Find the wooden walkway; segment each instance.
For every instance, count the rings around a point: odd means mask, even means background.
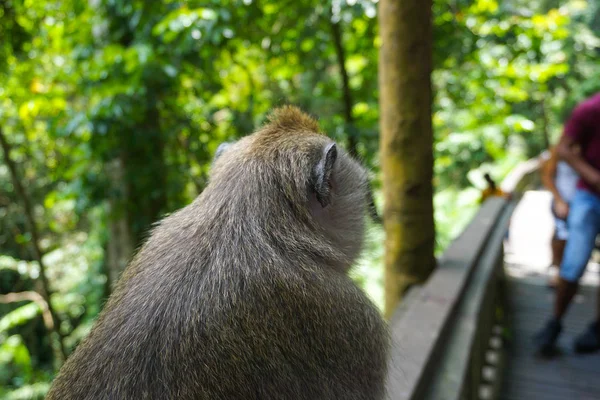
[[[563,400],[585,400],[600,399],[600,353],[589,355],[578,355],[573,353],[572,344],[574,337],[583,330],[594,316],[598,281],[598,264],[591,263],[582,282],[583,286],[570,309],[564,323],[564,329],[559,342],[560,353],[553,359],[542,359],[535,356],[532,337],[550,316],[553,297],[553,293],[546,285],[548,279],[547,268],[550,262],[549,242],[552,231],[552,220],[549,213],[550,195],[542,190],[526,193],[512,217],[510,236],[505,253],[509,305],[507,312],[511,326],[507,348],[507,359],[500,398],[506,400]]]

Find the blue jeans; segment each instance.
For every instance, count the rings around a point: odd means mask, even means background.
[[[578,282],[584,272],[592,252],[595,246],[595,240],[597,235],[600,231],[600,197],[588,191],[582,189],[578,189],[570,203],[570,209],[567,222],[569,234],[560,270],[560,276],[565,280],[571,282]]]

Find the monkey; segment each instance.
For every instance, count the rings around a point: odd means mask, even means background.
[[[366,170],[322,132],[316,120],[292,105],[273,110],[264,126],[235,142],[221,145],[213,162],[207,186],[192,203],[161,220],[129,264],[91,330],[61,368],[48,393],[47,400],[156,399],[211,399],[372,400],[384,398],[390,337],[387,326],[376,306],[347,274],[359,254],[364,235],[368,185]]]

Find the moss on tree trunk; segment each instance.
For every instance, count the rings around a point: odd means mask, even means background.
[[[435,239],[432,180],[433,172],[433,138],[431,114],[432,27],[431,14],[432,0],[379,0],[379,17],[382,46],[380,50],[380,100],[381,160],[385,206],[384,211],[384,224],[386,235],[385,275],[386,315],[390,316],[408,287],[413,284],[425,280],[435,267],[434,248]]]

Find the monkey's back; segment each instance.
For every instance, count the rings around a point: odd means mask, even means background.
[[[345,273],[357,256],[364,236],[367,173],[320,131],[317,122],[294,108],[284,107],[262,128],[223,150],[214,162],[208,186],[193,203],[163,220],[126,270],[88,337],[83,341],[62,368],[48,395],[49,400],[151,399],[212,400],[219,399],[362,400],[383,398],[388,340],[386,325],[376,308]]]
[[[381,399],[386,370],[387,330],[378,310],[343,272],[291,259],[261,257],[250,260],[256,249],[250,248],[246,256],[238,252],[235,259],[215,248],[207,249],[190,224],[170,233],[157,230],[127,272],[89,336],[69,359],[54,383],[47,399],[358,399]],[[185,247],[169,248],[171,243],[186,243]],[[173,236],[187,237],[187,241]]]

